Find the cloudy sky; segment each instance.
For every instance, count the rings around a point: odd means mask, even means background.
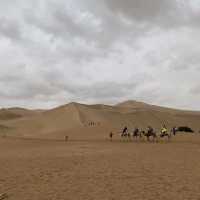
[[[49,108],[72,101],[87,103],[103,103],[114,104],[124,100],[132,99],[165,106],[200,110],[200,0],[194,0],[74,0],[0,0],[0,107],[21,106],[31,108]]]

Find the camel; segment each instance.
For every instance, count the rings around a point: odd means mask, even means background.
[[[139,130],[138,128],[135,128],[133,132],[133,139],[137,139],[136,140],[139,138],[140,140],[142,138],[142,134]]]
[[[128,138],[130,140],[131,139],[131,135],[128,131],[128,128],[125,126],[121,134],[121,138]]]
[[[149,141],[150,141],[151,136],[153,139],[153,141],[159,142],[158,141],[157,134],[156,133],[153,129],[153,128],[149,126],[147,132],[143,131],[141,131],[142,135],[146,137],[148,142]]]
[[[161,138],[167,137],[168,139],[169,140],[170,140],[172,136],[171,131],[170,133],[166,132],[162,133],[162,131],[159,136]]]
[[[130,141],[131,137],[131,134],[128,132],[124,133],[122,133],[121,136],[121,138],[128,138]]]
[[[172,132],[167,132],[167,130],[164,132],[161,130],[160,134],[157,134],[155,130],[150,126],[149,125],[147,131],[139,131],[139,129],[137,128],[135,128],[132,135],[133,139],[137,140],[138,138],[140,139],[144,136],[147,140],[148,141],[158,142],[159,137],[160,138],[164,138],[167,137],[169,142],[169,140],[170,140],[172,136]],[[131,135],[128,131],[128,129],[129,128],[125,127],[122,132],[121,135],[122,140],[124,138],[126,139],[127,137],[130,141],[131,139]],[[152,137],[152,141],[151,139]]]

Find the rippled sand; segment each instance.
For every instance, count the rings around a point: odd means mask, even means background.
[[[8,139],[0,138],[0,193],[6,193],[9,200],[79,200],[129,200],[162,199],[177,200],[200,199],[200,136],[191,135],[193,136],[178,136],[169,143],[165,141],[158,143],[107,141],[75,141],[71,142],[34,140]]]

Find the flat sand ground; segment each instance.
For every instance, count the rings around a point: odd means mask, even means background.
[[[174,137],[171,142],[156,143],[108,141],[70,141],[66,143],[61,141],[24,140],[18,139],[0,139],[0,193],[7,193],[8,199],[13,200],[106,200],[131,200],[135,199],[139,200],[172,199],[180,200],[187,199],[200,199],[200,136],[183,136]]]

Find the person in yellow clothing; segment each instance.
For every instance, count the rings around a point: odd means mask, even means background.
[[[167,129],[165,125],[163,125],[161,129],[161,135],[159,136],[164,137],[167,133]]]

